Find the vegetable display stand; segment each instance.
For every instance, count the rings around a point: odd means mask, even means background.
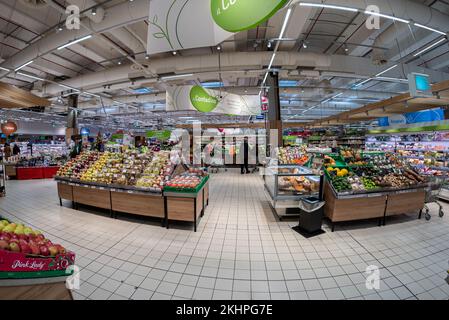
[[[424,188],[419,190],[406,190],[402,192],[397,193],[388,195],[385,213],[385,217],[409,213],[419,213],[422,208],[423,208],[425,200],[425,192]],[[384,223],[385,225],[385,218]]]
[[[0,300],[73,300],[72,293],[66,286],[66,276],[60,277],[43,278],[25,279],[4,279],[0,280]]]
[[[116,212],[121,212],[138,215],[150,217],[160,218],[165,221],[164,199],[161,194],[154,194],[132,191],[115,189],[117,190],[111,190],[111,201],[112,209],[115,215]]]
[[[324,209],[325,215],[332,223],[332,231],[334,231],[334,223],[358,220],[373,219],[379,219],[379,225],[384,216],[386,200],[387,200],[386,195],[380,194],[341,195],[337,195],[328,181],[326,181],[324,194],[325,204]]]
[[[169,228],[169,220],[191,222],[194,224],[194,230],[196,233],[199,220],[204,214],[204,210],[208,204],[209,189],[208,182],[207,180],[196,192],[168,191],[164,191],[166,214],[166,227]]]

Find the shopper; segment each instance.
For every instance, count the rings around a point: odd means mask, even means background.
[[[13,155],[15,156],[20,154],[21,152],[20,148],[17,143],[15,143],[13,149]]]
[[[5,158],[6,160],[11,157],[11,155],[12,151],[10,146],[9,143],[5,143],[4,148],[4,152]]]
[[[245,169],[246,170],[246,174],[249,174],[250,172],[248,167],[249,149],[248,141],[248,137],[244,137],[243,148],[243,152],[244,162],[245,163],[241,164],[241,174],[244,174]]]

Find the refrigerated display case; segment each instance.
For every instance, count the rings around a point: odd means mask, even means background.
[[[315,196],[322,200],[323,190],[323,177],[320,173],[306,167],[293,165],[273,165],[265,168],[264,176],[265,188],[271,200],[271,205],[280,218],[287,216],[294,216],[299,214],[299,201],[306,197]]]

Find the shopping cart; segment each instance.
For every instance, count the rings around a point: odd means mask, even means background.
[[[425,202],[423,209],[420,211],[419,218],[421,218],[422,211],[425,210],[425,218],[427,221],[431,219],[431,215],[429,213],[430,209],[428,204],[433,203],[437,204],[439,208],[439,217],[443,217],[444,215],[443,207],[438,201],[441,190],[444,185],[447,181],[447,177],[432,177],[426,189]]]

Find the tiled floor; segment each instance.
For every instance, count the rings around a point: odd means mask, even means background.
[[[296,221],[277,221],[271,211],[264,193],[262,178],[257,175],[240,175],[236,170],[212,175],[210,204],[196,234],[186,225],[174,225],[169,231],[161,227],[158,221],[143,221],[124,217],[114,220],[103,214],[72,210],[67,201],[59,207],[55,181],[8,182],[6,198],[0,198],[0,214],[15,221],[21,221],[43,231],[49,238],[66,246],[77,254],[76,264],[81,268],[81,289],[73,293],[76,299],[449,299],[449,286],[445,280],[449,257],[449,205],[445,205],[447,214],[442,220],[434,212],[431,221],[418,220],[413,216],[404,216],[390,219],[386,227],[377,227],[375,221],[339,226],[333,234],[325,224],[326,233],[308,240],[291,230]],[[365,283],[367,265],[379,266],[381,281],[379,290],[367,290]]]

